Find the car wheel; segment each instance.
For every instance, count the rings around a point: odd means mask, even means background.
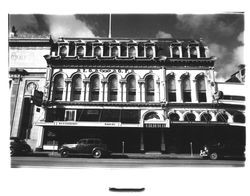
[[[15,151],[13,147],[10,147],[10,155],[13,156],[15,155]]]
[[[98,149],[96,150],[94,150],[93,153],[93,157],[96,158],[100,158],[102,155],[102,151]]]
[[[218,154],[216,152],[212,152],[214,153],[211,153],[209,157],[210,157],[211,160],[217,160],[218,158]]]
[[[61,157],[64,158],[68,157],[69,156],[69,152],[67,150],[63,150],[61,153]]]

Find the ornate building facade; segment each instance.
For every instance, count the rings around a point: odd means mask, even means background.
[[[19,128],[11,126],[11,135],[27,138],[36,150],[52,150],[65,143],[71,143],[85,137],[95,137],[102,138],[108,145],[112,152],[121,152],[123,146],[126,153],[157,151],[164,153],[178,152],[190,152],[190,143],[196,153],[201,146],[208,141],[234,139],[241,143],[245,143],[244,95],[238,94],[239,100],[232,100],[228,102],[219,95],[219,91],[223,91],[223,85],[216,82],[214,76],[214,65],[216,58],[209,56],[208,48],[202,40],[147,39],[116,39],[105,38],[91,39],[61,38],[55,42],[51,40],[37,40],[35,49],[30,46],[32,40],[21,41],[17,39],[10,39],[10,58],[12,63],[12,55],[18,45],[18,51],[30,50],[34,51],[39,50],[40,54],[39,61],[42,65],[38,71],[28,69],[21,67],[27,74],[19,74],[19,77],[23,78],[21,82],[16,81],[15,77],[11,75],[12,81],[11,85],[12,95],[14,95],[13,86],[19,83],[19,88],[31,93],[30,95],[25,93],[17,98],[16,106],[10,111],[20,111],[12,117],[31,111],[29,117],[19,119]],[[34,106],[28,99],[36,88],[44,93],[42,107]],[[10,65],[10,74],[20,71],[20,69],[16,69],[18,61]],[[35,55],[27,55],[26,59],[35,58]],[[14,109],[22,105],[24,108]],[[18,121],[11,117],[12,122]],[[240,88],[244,90],[244,84]],[[36,65],[38,61],[33,61]]]

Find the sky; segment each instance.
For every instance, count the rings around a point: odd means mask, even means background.
[[[228,13],[226,14],[112,14],[112,28],[111,35],[114,39],[116,37],[137,38],[166,38],[183,39],[185,38],[198,39],[202,38],[209,48],[210,56],[216,56],[217,60],[215,66],[215,72],[217,81],[223,81],[229,78],[234,72],[238,71],[238,65],[244,64],[244,51],[244,13]],[[60,37],[108,37],[109,29],[109,14],[86,14],[64,15],[49,15],[37,14],[21,15],[11,14],[9,17],[9,32],[14,25],[19,37],[49,37],[50,34],[54,40]]]

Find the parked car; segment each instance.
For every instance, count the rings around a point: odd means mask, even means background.
[[[15,137],[11,137],[10,140],[10,152],[11,156],[26,155],[27,155],[32,152],[32,150],[30,146],[23,140]]]
[[[204,158],[209,158],[212,160],[214,160],[228,157],[231,158],[240,158],[245,159],[245,153],[244,155],[245,150],[245,146],[244,145],[232,142],[215,142],[217,143],[208,144],[204,146],[202,150],[200,150],[200,156],[202,156]]]
[[[110,155],[110,151],[107,149],[107,145],[102,143],[102,140],[98,138],[87,138],[83,139],[80,139],[77,143],[73,144],[63,144],[58,150],[61,155],[61,157],[67,157],[70,155],[91,155],[95,158],[99,158]]]

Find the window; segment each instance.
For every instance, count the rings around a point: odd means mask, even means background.
[[[86,45],[86,56],[92,56],[92,43],[90,42],[89,41]]]
[[[105,42],[103,45],[103,56],[109,56],[109,43]]]
[[[145,81],[146,81],[145,87],[146,89],[146,100],[147,102],[152,101],[154,101],[154,79],[152,75],[148,76],[147,76]]]
[[[127,91],[128,95],[127,97],[127,101],[136,101],[136,83],[135,76],[132,75],[128,77],[127,82]]]
[[[117,97],[118,85],[117,76],[115,75],[113,75],[109,77],[108,85],[109,91],[109,101],[117,101]]]
[[[83,46],[79,46],[77,49],[77,55],[81,57],[85,56],[84,55],[84,47]]]
[[[173,58],[177,58],[180,57],[180,52],[178,46],[174,46],[172,49],[172,54]]]
[[[139,43],[138,46],[138,56],[140,57],[144,57],[144,45],[141,43]]]
[[[122,110],[121,113],[121,123],[131,123],[131,124],[133,123],[138,124],[140,120],[140,110]]]
[[[101,57],[101,49],[98,45],[96,48],[95,46],[94,52],[94,56]]]
[[[167,81],[168,93],[168,101],[171,102],[176,102],[176,90],[175,77],[173,76],[169,76]]]
[[[107,110],[109,109],[105,109],[103,110],[102,111],[100,121],[103,122],[119,122],[120,120],[120,112],[122,111],[113,109]]]
[[[126,57],[127,55],[127,46],[124,42],[123,45],[122,43],[120,47],[121,49],[121,56],[122,56]]]
[[[195,47],[191,47],[190,50],[190,57],[193,58],[197,58],[197,51]]]
[[[76,114],[76,110],[65,110],[65,121],[75,121]]]
[[[219,113],[217,116],[217,121],[220,122],[227,122],[228,118],[228,116],[227,115],[223,113]]]
[[[65,46],[61,46],[60,49],[60,56],[65,57],[67,54],[67,47]]]
[[[179,121],[180,118],[178,114],[176,113],[171,113],[169,116],[170,121]]]
[[[118,49],[115,45],[113,48],[112,46],[111,53],[112,58],[113,57],[117,57],[118,55]]]
[[[192,113],[187,113],[184,118],[184,121],[189,121],[190,122],[195,121],[196,118],[194,114]]]
[[[81,75],[75,75],[72,80],[72,85],[71,96],[71,100],[80,100],[82,85],[82,80]]]
[[[129,48],[129,57],[136,57],[136,51],[134,46],[133,46]]]
[[[152,47],[147,47],[146,50],[146,57],[148,58],[152,58],[153,56],[153,51]]]
[[[196,82],[197,87],[198,99],[199,102],[205,102],[207,101],[206,96],[206,90],[204,76],[201,76],[203,77],[199,77],[197,80],[197,84]]]
[[[210,122],[212,118],[210,114],[209,113],[205,113],[201,115],[201,119],[199,119],[203,122]]]
[[[189,76],[187,76],[183,78],[182,81],[182,87],[183,97],[182,97],[184,102],[191,102],[191,89]]]
[[[206,57],[206,51],[204,47],[200,47],[200,57]]]
[[[75,54],[75,43],[74,42],[70,42],[69,45],[69,56],[74,56]]]
[[[90,82],[90,88],[91,94],[90,94],[91,96],[90,97],[91,101],[98,101],[99,99],[99,97],[100,83],[99,76],[97,75],[95,75],[91,77]]]
[[[64,83],[64,79],[62,74],[57,75],[54,79],[53,94],[53,100],[61,100],[63,99],[62,94],[63,96],[63,90],[65,85]]]

